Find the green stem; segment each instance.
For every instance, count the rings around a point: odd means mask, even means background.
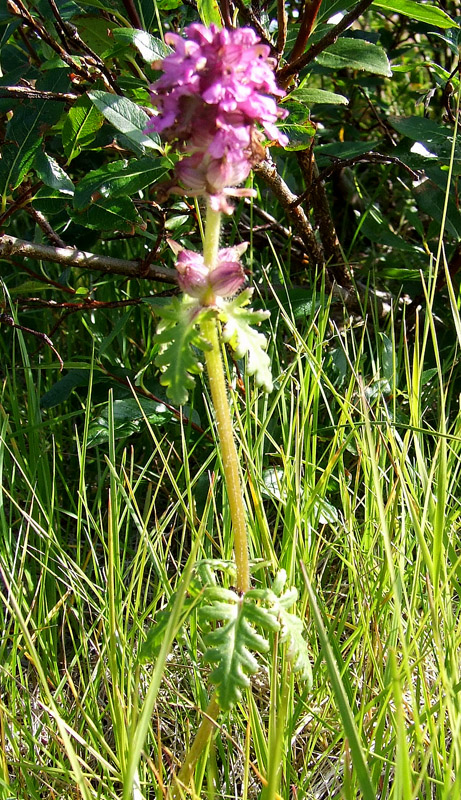
[[[234,536],[234,548],[237,573],[236,580],[236,587],[238,591],[244,593],[249,589],[250,583],[247,533],[243,498],[238,466],[238,456],[234,438],[221,353],[216,319],[212,318],[202,322],[200,327],[203,337],[210,342],[212,346],[210,350],[205,352],[205,356],[211,394],[216,418],[223,465]]]
[[[250,588],[248,545],[244,503],[239,472],[238,454],[234,438],[217,322],[216,317],[203,320],[200,325],[202,335],[211,345],[211,349],[205,352],[205,357],[211,394],[216,420],[234,537],[234,549],[237,573],[236,586],[238,591],[244,593]],[[216,722],[220,708],[215,692],[205,712],[193,743],[169,792],[169,800],[177,800],[183,796],[184,788],[189,786],[197,761],[204,752],[216,726]],[[208,203],[207,208],[204,242],[204,263],[211,270],[217,265],[221,224],[221,212],[213,211]]]
[[[169,794],[169,800],[177,800],[184,797],[184,788],[189,786],[196,763],[205,750],[212,735],[216,727],[216,721],[220,710],[218,702],[216,698],[216,694],[213,694],[204,715],[192,745],[179,772],[175,778]]]
[[[242,488],[240,478],[238,456],[234,437],[219,337],[217,320],[213,318],[202,321],[201,326],[202,336],[211,343],[211,349],[205,352],[205,357],[211,393],[216,419],[229,504],[234,537],[234,547],[237,571],[236,584],[238,591],[245,593],[250,586],[248,543]],[[218,257],[221,222],[221,212],[213,211],[208,202],[204,243],[204,264],[211,270],[216,266]]]
[[[221,212],[213,210],[208,201],[207,205],[206,222],[204,241],[204,261],[206,266],[211,270],[217,265],[222,216]]]

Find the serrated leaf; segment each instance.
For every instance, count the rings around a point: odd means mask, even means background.
[[[361,70],[391,78],[392,74],[389,62],[385,50],[381,47],[361,39],[356,39],[341,37],[318,56],[316,60],[321,66],[336,70],[345,68],[355,70]]]
[[[113,31],[113,36],[116,41],[129,44],[133,44],[146,62],[151,63],[164,58],[173,50],[161,40],[153,36],[146,31],[137,29],[125,28],[118,28]]]
[[[303,631],[304,627],[302,622],[295,614],[288,611],[280,604],[278,611],[278,617],[280,624],[280,643],[287,643],[287,654],[292,666],[293,672],[298,673],[300,679],[306,683],[309,689],[312,687],[313,679],[311,663],[308,648],[306,642],[303,637]]]
[[[151,157],[132,159],[128,161],[116,161],[105,165],[97,170],[93,170],[86,174],[78,184],[74,195],[74,208],[82,209],[89,205],[94,197],[98,195],[106,198],[127,195],[131,196],[142,189],[160,180],[166,172],[165,167],[161,166]]]
[[[201,610],[200,614],[209,617],[217,606],[221,611],[221,615],[212,618],[224,620],[224,624],[214,630],[205,637],[206,651],[203,660],[216,665],[209,678],[216,686],[216,693],[222,710],[228,710],[241,699],[243,689],[249,687],[250,677],[258,671],[258,661],[253,653],[263,653],[269,650],[269,642],[253,628],[255,622],[262,626],[267,623],[265,627],[273,629],[274,621],[264,609],[258,609],[260,613],[257,619],[255,613],[256,606],[244,598],[242,602],[234,592],[235,602],[218,602]]]
[[[82,148],[88,146],[93,140],[96,133],[103,124],[104,117],[86,95],[79,98],[69,110],[64,122],[62,132],[62,140],[64,152],[67,158],[67,163],[70,163],[80,153]]]
[[[265,336],[252,327],[268,317],[269,313],[265,311],[256,311],[245,307],[251,299],[251,289],[247,289],[235,298],[223,304],[219,317],[224,324],[223,331],[223,340],[231,346],[238,359],[248,355],[247,370],[249,375],[254,375],[258,385],[263,387],[267,391],[272,391],[273,385],[271,373],[271,364],[270,359],[265,350],[267,346],[267,341]]]
[[[64,170],[53,157],[50,157],[46,152],[42,151],[37,154],[34,165],[38,175],[45,185],[60,192],[61,194],[70,195],[74,195],[74,184]]]
[[[98,90],[93,90],[87,94],[94,104],[114,127],[138,146],[162,151],[160,137],[154,132],[148,134],[144,132],[148,122],[148,115],[138,106],[127,98]]]
[[[201,335],[196,326],[207,314],[213,314],[211,310],[205,310],[198,313],[196,304],[191,305],[190,301],[183,297],[179,298],[174,297],[169,305],[158,309],[162,321],[157,331],[155,339],[159,344],[166,345],[154,363],[163,370],[160,380],[161,384],[167,387],[167,395],[175,405],[182,405],[187,402],[189,391],[194,387],[194,380],[193,376],[201,371],[202,367],[197,354],[192,348],[209,349],[210,345]]]
[[[374,0],[373,5],[388,12],[401,14],[416,20],[444,29],[457,27],[457,23],[449,17],[445,11],[428,3],[421,3],[414,0]]]

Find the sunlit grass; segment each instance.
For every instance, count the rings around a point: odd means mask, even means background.
[[[461,444],[460,422],[452,387],[459,369],[449,350],[439,350],[437,332],[428,315],[411,330],[399,321],[381,331],[379,321],[342,320],[322,291],[296,320],[280,288],[268,294],[279,302],[272,316],[275,389],[268,397],[245,380],[244,397],[230,365],[234,418],[248,510],[254,582],[266,584],[282,567],[299,592],[298,611],[303,616],[314,669],[314,688],[308,693],[291,675],[284,650],[273,652],[246,699],[231,716],[225,714],[208,758],[198,764],[194,791],[245,797],[290,797],[294,786],[298,797],[458,798],[460,793],[459,590],[461,577],[459,480]],[[209,696],[201,630],[193,603],[183,604],[196,560],[233,561],[230,525],[212,430],[192,436],[178,425],[163,430],[145,421],[141,433],[129,439],[118,438],[109,401],[109,443],[98,447],[88,446],[88,430],[95,414],[91,383],[80,412],[65,405],[40,412],[41,380],[20,337],[2,393],[1,504],[3,589],[0,727],[2,742],[0,773],[3,796],[75,797],[114,798],[129,797],[133,785],[141,798],[162,797],[193,736]],[[138,659],[139,647],[168,600],[172,611],[160,645],[147,662]]]

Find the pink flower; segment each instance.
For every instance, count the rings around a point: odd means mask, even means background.
[[[158,64],[165,72],[151,87],[151,98],[160,113],[149,120],[148,129],[159,132],[169,141],[176,141],[184,157],[177,167],[177,175],[187,194],[207,194],[215,198],[215,205],[230,210],[224,195],[236,194],[232,189],[246,179],[252,167],[265,158],[264,138],[268,138],[284,146],[288,140],[276,127],[276,121],[285,117],[287,112],[278,108],[274,96],[282,97],[285,93],[277,86],[273,70],[275,62],[269,55],[270,51],[249,27],[233,30],[219,29],[212,24],[209,28],[197,23],[186,28],[187,40],[170,32],[164,38],[175,50]]]
[[[205,263],[202,255],[193,251],[182,249],[174,242],[170,242],[171,247],[178,255],[176,266],[178,273],[178,284],[182,290],[193,297],[198,298],[204,306],[216,303],[216,297],[229,297],[235,294],[245,281],[245,275],[240,261],[240,257],[247,247],[247,242],[236,246],[219,250],[217,266],[213,270],[209,270]]]

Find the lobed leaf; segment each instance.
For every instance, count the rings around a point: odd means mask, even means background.
[[[216,692],[222,710],[228,710],[241,699],[243,689],[250,685],[250,676],[258,671],[258,662],[254,654],[268,652],[269,642],[254,629],[254,624],[274,630],[274,622],[267,610],[259,608],[255,613],[256,606],[244,598],[240,598],[234,593],[234,602],[216,602],[200,610],[200,615],[207,619],[220,619],[225,622],[205,637],[206,651],[203,660],[216,665],[209,678],[216,686]]]
[[[161,384],[167,387],[167,394],[174,404],[182,405],[187,402],[189,391],[194,387],[194,380],[193,376],[201,371],[202,367],[195,348],[202,350],[209,349],[210,345],[201,335],[196,326],[199,321],[205,316],[215,313],[208,309],[198,312],[196,304],[191,305],[190,301],[184,297],[174,297],[169,305],[158,309],[162,320],[155,338],[158,343],[165,346],[155,360],[155,364],[163,370],[160,380]]]
[[[248,355],[247,373],[255,376],[256,383],[268,391],[272,391],[273,385],[271,373],[271,364],[270,359],[265,350],[267,346],[267,341],[265,336],[252,327],[268,317],[269,313],[265,311],[257,311],[244,307],[249,303],[253,290],[247,289],[235,298],[225,303],[220,311],[219,317],[224,324],[223,331],[223,340],[231,346],[238,359]]]

